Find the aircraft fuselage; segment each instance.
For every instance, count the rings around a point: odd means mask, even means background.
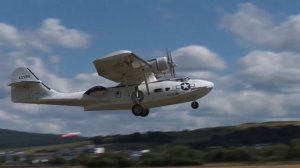
[[[204,96],[211,91],[213,87],[213,83],[207,81],[201,80],[193,80],[191,79],[187,81],[174,80],[170,80],[160,81],[149,83],[149,94],[145,83],[138,85],[128,86],[128,88],[125,86],[119,86],[108,88],[102,95],[98,97],[94,96],[89,96],[85,94],[82,98],[82,105],[86,111],[103,110],[108,110],[129,109],[131,108],[135,98],[134,96],[136,87],[138,86],[138,90],[141,91],[142,96],[142,105],[146,108],[150,108],[168,105],[187,102],[196,100]]]

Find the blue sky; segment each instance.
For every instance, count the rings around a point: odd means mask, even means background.
[[[2,0],[0,4],[0,58],[5,61],[0,62],[0,87],[0,127],[26,131],[58,133],[72,131],[82,131],[86,135],[125,133],[153,130],[178,130],[252,122],[299,119],[298,111],[300,107],[299,103],[300,69],[300,18],[299,5],[298,1],[260,0],[247,2],[235,0],[230,1],[202,0],[175,1],[167,0],[144,1],[136,0],[125,1],[83,0],[64,1],[58,0],[45,1],[31,0],[18,1],[14,0]],[[192,110],[188,104],[183,104],[154,109],[148,118],[142,120],[131,115],[130,111],[87,113],[80,108],[49,106],[26,105],[14,104],[10,102],[10,92],[7,86],[10,80],[10,74],[17,66],[28,66],[43,80],[54,89],[68,92],[87,89],[95,85],[110,85],[111,82],[96,76],[92,61],[108,53],[122,49],[131,50],[144,59],[149,59],[162,56],[166,48],[171,50],[177,63],[177,73],[181,75],[205,79],[215,82],[215,88],[211,94],[200,100],[200,109],[196,112]],[[125,124],[113,124],[121,121]]]
[[[245,50],[243,48],[237,49],[231,34],[229,34],[219,27],[220,15],[224,10],[232,10],[236,5],[233,1],[229,4],[215,1],[116,1],[72,1],[72,3],[67,3],[63,1],[37,1],[4,1],[0,8],[0,19],[4,22],[25,30],[38,27],[45,18],[56,18],[60,20],[63,25],[81,30],[90,34],[91,45],[82,49],[71,50],[57,47],[54,52],[64,58],[74,58],[71,66],[68,61],[62,61],[62,74],[68,76],[76,74],[73,67],[80,68],[81,71],[93,71],[94,69],[89,66],[91,61],[99,56],[103,55],[112,51],[122,49],[129,49],[150,59],[152,50],[163,50],[166,48],[174,49],[183,46],[193,44],[201,44],[213,49],[217,52],[226,55],[229,60],[232,57],[236,57]],[[83,63],[87,66],[77,67]],[[69,69],[63,67],[71,67]]]
[[[75,67],[81,71],[85,71],[92,72],[94,69],[90,66],[90,62],[94,59],[109,52],[121,49],[130,49],[147,58],[151,58],[151,52],[154,50],[163,50],[166,48],[175,49],[179,47],[194,44],[204,45],[225,57],[231,65],[241,55],[246,53],[249,49],[244,47],[238,46],[233,35],[220,27],[220,21],[222,14],[233,11],[242,1],[229,1],[225,3],[221,1],[199,1],[195,0],[185,1],[140,1],[136,0],[124,1],[93,1],[75,0],[70,3],[59,0],[47,1],[38,1],[34,0],[16,1],[2,1],[0,8],[0,20],[22,29],[26,30],[38,27],[45,18],[56,18],[60,20],[63,25],[81,30],[90,34],[90,39],[91,43],[88,47],[72,50],[59,47],[55,47],[53,52],[58,55],[62,55],[62,60],[73,58],[71,66],[68,61],[62,61],[61,74],[68,77],[76,75]],[[276,13],[273,17],[280,18],[297,12],[297,4],[280,1],[251,1],[272,13]],[[80,66],[83,62],[86,66]]]

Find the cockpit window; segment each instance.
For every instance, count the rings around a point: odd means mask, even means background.
[[[156,93],[159,92],[163,92],[163,89],[161,88],[156,88],[158,89],[154,89],[155,94]]]
[[[185,82],[191,79],[189,77],[185,77],[183,78],[176,78],[175,80],[179,82]]]
[[[99,96],[102,96],[104,93],[105,95],[105,93],[107,89],[105,87],[101,86],[97,86],[93,87],[86,91],[85,94],[89,95],[90,96],[97,96],[95,97]]]

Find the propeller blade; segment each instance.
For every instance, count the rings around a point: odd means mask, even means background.
[[[174,64],[172,56],[168,49],[166,49],[166,53],[168,61],[168,63],[170,67],[170,73],[173,78],[175,78],[176,77],[175,72],[175,68],[176,64]]]
[[[176,77],[175,70],[175,66],[173,66],[172,71],[172,77],[175,78]]]

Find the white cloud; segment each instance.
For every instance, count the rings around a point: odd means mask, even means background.
[[[0,23],[0,47],[3,46],[11,46],[20,47],[22,42],[21,43],[21,38],[17,29],[14,27],[10,25],[4,23]]]
[[[19,30],[12,25],[5,23],[0,23],[0,46],[9,47],[16,49],[28,50],[31,49],[36,49],[47,52],[51,51],[51,45],[61,46],[68,48],[79,48],[86,47],[90,44],[89,34],[75,29],[68,28],[61,24],[60,20],[53,18],[49,18],[44,20],[41,27],[34,30]]]
[[[260,91],[254,90],[227,91],[218,90],[211,94],[210,101],[206,99],[203,107],[205,109],[209,109],[216,117],[220,116],[222,117],[226,116],[231,118],[237,120],[244,117],[249,119],[259,117],[263,119],[267,116],[284,116],[287,112],[287,107],[284,106],[284,99],[286,95],[282,94],[272,94]]]
[[[203,46],[197,45],[190,45],[192,46],[188,46],[177,49],[176,50],[172,52],[174,58],[174,62],[178,65],[175,67],[179,70],[190,71],[198,71],[202,70],[203,71],[220,70],[225,68],[226,67],[226,63],[218,55],[207,48]]]
[[[269,90],[273,91],[292,92],[296,92],[300,93],[300,66],[299,68],[300,62],[300,54],[292,52],[282,52],[260,51],[253,51],[249,53],[239,61],[242,69],[240,75],[246,81],[251,85],[257,89]]]
[[[283,21],[279,22],[272,18],[270,14],[263,10],[257,7],[251,3],[242,3],[236,12],[231,14],[226,14],[223,16],[221,26],[227,29],[236,34],[244,41],[255,46],[265,49],[269,49],[279,51],[285,50],[286,51],[300,51],[300,15],[293,15],[289,16]]]
[[[60,57],[59,57],[55,55],[51,55],[49,58],[49,61],[53,64],[59,64],[60,62]]]
[[[53,18],[48,18],[43,21],[42,26],[38,31],[42,37],[42,38],[51,43],[58,44],[68,48],[78,48],[85,47],[89,45],[89,36],[86,32],[81,32],[75,29],[71,29],[64,27],[66,26],[61,25],[60,20]]]

